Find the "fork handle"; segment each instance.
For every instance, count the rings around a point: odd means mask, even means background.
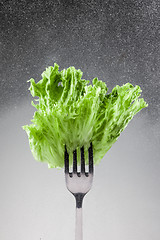
[[[82,208],[77,208],[76,206],[76,223],[75,236],[75,240],[82,240],[83,239],[82,228]]]
[[[77,193],[75,194],[74,194],[76,201],[76,221],[75,236],[75,240],[81,240],[83,239],[82,226],[82,205],[83,199],[85,195],[84,193]]]

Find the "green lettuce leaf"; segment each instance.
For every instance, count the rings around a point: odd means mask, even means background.
[[[78,153],[78,162],[80,162],[80,149],[84,144],[85,155],[86,161],[88,158],[88,150],[91,141],[93,145],[94,163],[98,164],[120,135],[134,115],[147,106],[147,104],[143,98],[139,98],[141,90],[139,86],[127,83],[122,86],[117,85],[113,89],[111,93],[107,94],[107,88],[106,83],[96,78],[92,79],[92,84],[89,84],[89,80],[82,79],[82,70],[77,70],[73,67],[59,71],[59,66],[54,63],[54,67],[50,66],[42,74],[42,79],[37,83],[35,83],[34,79],[30,79],[30,87],[29,89],[33,97],[37,97],[39,98],[34,100],[38,103],[31,103],[36,109],[32,120],[32,124],[23,126],[28,135],[30,147],[33,155],[36,160],[47,163],[50,168],[57,167],[61,168],[64,167],[64,149],[66,144],[71,160],[73,155],[73,150],[77,149]],[[72,159],[69,163],[72,164]]]

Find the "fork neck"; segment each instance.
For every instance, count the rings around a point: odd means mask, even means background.
[[[83,199],[85,195],[84,193],[77,193],[72,195],[76,196],[75,197],[76,201],[76,208],[82,208],[82,205]]]

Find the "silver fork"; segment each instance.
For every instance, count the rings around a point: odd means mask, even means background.
[[[79,173],[77,170],[77,152],[76,148],[73,152],[73,172],[69,172],[69,154],[68,154],[66,146],[65,147],[64,161],[65,163],[65,179],[67,188],[74,196],[76,200],[76,219],[75,236],[75,240],[81,240],[83,239],[82,228],[82,204],[84,196],[88,193],[91,188],[93,180],[94,167],[93,160],[93,152],[92,141],[88,150],[89,162],[88,160],[89,166],[88,172],[86,171],[84,155],[84,145],[81,149],[81,169]]]

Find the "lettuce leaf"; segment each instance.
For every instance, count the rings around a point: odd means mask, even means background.
[[[77,70],[73,67],[59,71],[59,66],[54,63],[54,67],[50,66],[42,74],[42,78],[39,82],[35,83],[34,79],[30,79],[30,92],[33,97],[38,97],[32,104],[36,109],[32,120],[32,124],[23,126],[28,135],[30,147],[33,155],[36,160],[47,163],[49,168],[57,167],[60,168],[64,167],[64,152],[65,144],[70,155],[70,159],[72,159],[73,152],[77,147],[78,155],[78,161],[80,164],[80,149],[84,144],[86,162],[88,158],[88,150],[91,140],[93,145],[94,159],[94,164],[98,164],[120,135],[134,115],[144,108],[148,106],[144,99],[140,97],[141,88],[137,85],[135,87],[131,84],[127,83],[122,86],[117,85],[113,89],[111,93],[107,94],[108,89],[107,88],[106,83],[96,78],[92,79],[92,84],[89,84],[89,80],[82,79],[82,70]],[[72,160],[70,162],[72,165]]]

